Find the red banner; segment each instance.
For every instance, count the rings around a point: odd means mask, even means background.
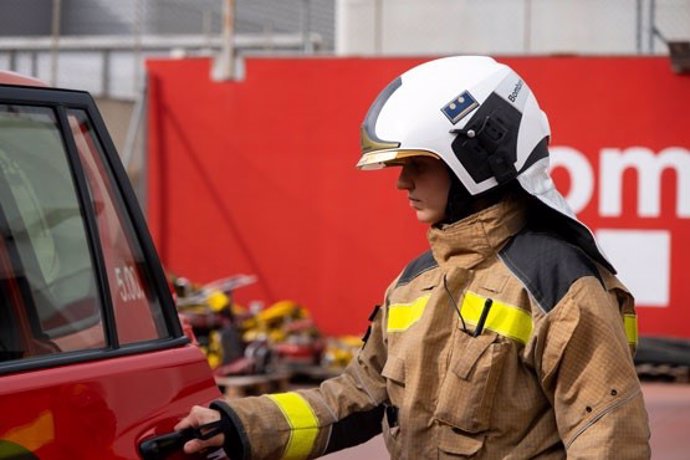
[[[235,293],[240,303],[259,298],[267,304],[285,298],[296,300],[312,311],[322,329],[330,333],[359,332],[365,330],[367,314],[409,259],[426,249],[425,228],[416,222],[402,193],[395,190],[396,171],[362,172],[353,169],[359,155],[359,126],[371,101],[392,78],[426,58],[384,59],[293,58],[247,59],[242,80],[218,83],[209,80],[209,60],[150,61],[148,219],[163,260],[169,270],[197,281],[207,281],[237,273],[257,274],[260,283]],[[684,303],[690,288],[683,279],[690,270],[687,260],[690,230],[690,132],[687,113],[690,102],[690,78],[673,74],[667,58],[538,58],[499,58],[517,70],[531,87],[552,122],[552,163],[557,184],[582,219],[597,233],[603,246],[638,300],[641,333],[690,337],[690,310]]]

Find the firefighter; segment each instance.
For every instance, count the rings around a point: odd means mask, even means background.
[[[363,347],[341,376],[327,380],[317,389],[214,402],[210,408],[196,407],[175,428],[180,429],[221,420],[225,433],[204,441],[197,439],[185,443],[187,453],[221,444],[232,459],[312,458],[363,442],[381,431],[392,459],[474,458],[607,458],[644,459],[650,457],[648,419],[632,358],[638,335],[633,299],[598,246],[590,230],[577,219],[555,187],[548,173],[550,125],[528,86],[511,68],[488,57],[466,56],[437,59],[412,68],[390,83],[372,104],[361,129],[362,153],[358,168],[401,167],[397,187],[405,192],[418,220],[429,225],[428,238],[430,249],[409,263],[387,289],[383,305],[373,311]]]

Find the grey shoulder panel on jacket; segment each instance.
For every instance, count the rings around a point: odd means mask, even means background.
[[[429,270],[438,266],[438,265],[433,256],[431,250],[428,250],[409,263],[404,270],[395,286],[395,288],[408,283],[421,274]]]
[[[499,253],[500,257],[517,278],[519,279],[545,312],[551,311],[560,301],[574,282],[583,277],[594,276],[603,284],[597,268],[593,261],[579,247],[568,242],[558,235],[553,233],[538,232],[527,228],[516,235]]]

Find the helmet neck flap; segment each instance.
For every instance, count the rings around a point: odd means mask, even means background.
[[[516,188],[519,188],[517,181],[511,181],[501,186],[485,192],[477,196],[472,196],[462,184],[450,168],[447,168],[451,181],[444,217],[436,226],[441,226],[454,223],[484,209],[497,203],[506,197],[509,193],[514,192]]]

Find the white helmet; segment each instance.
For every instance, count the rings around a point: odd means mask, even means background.
[[[453,56],[426,62],[407,71],[388,85],[371,105],[361,129],[362,156],[356,166],[361,169],[375,169],[399,163],[404,158],[412,156],[429,156],[441,159],[454,173],[470,194],[475,196],[516,179],[522,188],[558,215],[567,217],[564,223],[569,227],[565,232],[593,257],[615,272],[598,246],[590,230],[580,222],[554,185],[548,172],[549,160],[548,143],[550,132],[548,120],[526,83],[509,67],[485,56]]]

